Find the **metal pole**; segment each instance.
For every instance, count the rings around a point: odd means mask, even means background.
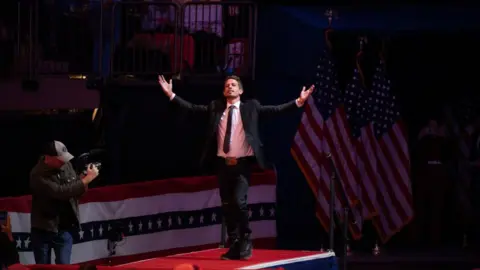
[[[28,35],[29,41],[28,39],[29,45],[29,54],[28,73],[28,78],[29,80],[33,79],[33,46],[33,15],[34,3],[31,2],[29,5],[29,37]]]
[[[99,40],[99,49],[98,53],[99,57],[98,69],[98,75],[102,77],[103,72],[102,67],[103,69],[103,52],[104,48],[103,43],[103,36],[104,18],[103,20],[104,14],[103,15],[104,10],[103,5],[103,1],[104,0],[100,1],[100,16],[99,20],[100,20]]]
[[[335,222],[334,218],[335,214],[335,195],[336,197],[335,190],[335,178],[336,176],[334,171],[330,179],[330,198],[329,213],[330,217],[329,232],[329,249],[332,253],[334,250],[334,232]],[[331,157],[331,153],[327,153],[327,158],[330,159]]]
[[[221,235],[219,248],[224,248],[226,245],[226,226],[225,219],[226,218],[222,217],[221,230]]]
[[[22,30],[21,19],[21,4],[19,0],[17,3],[17,35],[16,40],[17,38],[16,51],[16,55],[17,67],[18,65],[18,61],[21,51],[21,34]]]
[[[348,247],[348,230],[349,218],[348,220],[349,211],[348,207],[345,207],[344,210],[344,219],[343,234],[344,238],[343,249],[343,270],[345,270],[347,269],[347,265]]]

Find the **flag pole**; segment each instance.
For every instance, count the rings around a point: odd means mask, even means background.
[[[330,192],[329,213],[330,218],[329,231],[329,251],[332,252],[334,251],[334,232],[335,222],[334,218],[335,214],[335,195],[336,197],[335,188],[335,183],[336,173],[335,175],[336,170],[333,170],[333,172],[330,178],[330,184],[329,182],[330,188]],[[331,157],[331,153],[327,153],[327,157],[330,161]]]
[[[335,191],[335,180],[336,176],[335,169],[330,178],[330,184],[329,182],[330,190],[329,215],[330,216],[329,225],[329,251],[334,252],[335,239],[334,238],[335,218],[334,220],[335,214],[335,200],[336,196]],[[332,46],[330,38],[330,33],[334,30],[331,28],[334,12],[333,10],[329,8],[325,11],[324,15],[328,18],[328,25],[325,31],[324,35],[325,42],[329,50],[331,50]],[[326,153],[328,159],[330,159],[332,153]]]
[[[332,175],[330,184],[330,188],[331,194],[335,194],[335,187],[338,186],[340,191],[340,195],[345,204],[343,207],[343,255],[342,262],[343,266],[343,270],[347,270],[347,257],[349,254],[348,234],[349,220],[349,216],[352,212],[350,207],[350,203],[344,190],[339,178],[337,176],[339,175],[336,167],[332,158],[331,153],[327,153],[327,157],[329,161],[330,165],[332,169]],[[330,208],[331,214],[334,210],[335,197],[331,196],[330,200],[333,204],[331,202]],[[330,231],[333,232],[333,228],[332,223],[334,219],[333,214],[330,218]],[[352,216],[352,223],[357,222]],[[332,240],[332,232],[330,236]]]

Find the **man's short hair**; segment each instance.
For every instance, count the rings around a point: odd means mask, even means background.
[[[240,89],[243,89],[243,84],[239,76],[234,75],[230,75],[226,77],[224,81],[224,84],[227,80],[232,79],[234,80],[237,81],[238,85]]]

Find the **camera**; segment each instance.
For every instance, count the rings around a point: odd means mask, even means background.
[[[102,149],[94,149],[82,154],[75,158],[74,162],[74,166],[78,174],[86,174],[89,164],[91,164],[95,166],[100,170],[101,170],[104,150]]]

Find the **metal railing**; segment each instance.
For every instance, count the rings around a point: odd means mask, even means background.
[[[182,50],[180,66],[180,71],[199,75],[222,74],[252,75],[254,73],[255,43],[257,10],[255,4],[247,2],[230,2],[187,3],[182,6],[182,21],[183,25],[182,30]]]
[[[111,43],[110,72],[111,76],[132,75],[180,74],[206,75],[232,73],[240,75],[252,75],[254,71],[256,20],[257,12],[254,3],[238,2],[210,2],[206,3],[198,2],[181,5],[163,1],[152,1],[148,2],[116,2],[114,9],[121,13],[121,18],[112,23],[112,35],[120,36],[115,43]]]
[[[17,71],[32,80],[38,75],[63,74],[93,74],[105,78],[155,76],[160,73],[174,75],[222,75],[234,73],[243,76],[255,76],[255,54],[257,10],[254,3],[244,2],[221,1],[176,3],[168,0],[153,1],[138,1],[108,0],[89,1],[88,4],[76,5],[77,1],[49,1],[18,1],[15,49],[15,54]],[[54,3],[64,3],[60,7]]]
[[[180,30],[178,27],[180,20],[180,6],[174,3],[167,3],[163,1],[135,2],[128,2],[124,1],[115,3],[113,11],[118,17],[114,18],[111,24],[111,35],[115,37],[113,42],[110,42],[110,69],[109,73],[114,77],[124,75],[143,76],[156,75],[160,73],[172,73],[178,69],[176,60],[180,47],[179,36]]]

